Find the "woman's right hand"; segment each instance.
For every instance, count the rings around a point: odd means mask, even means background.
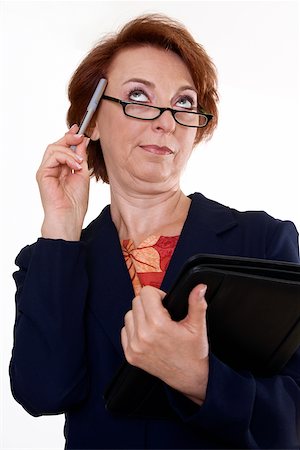
[[[56,239],[62,239],[71,241],[75,241],[79,240],[88,204],[90,176],[87,164],[87,159],[86,148],[90,140],[82,135],[75,135],[78,130],[78,125],[73,125],[63,138],[48,146],[45,152],[43,159],[36,176],[40,191],[44,212],[44,221],[42,227],[42,237]],[[73,145],[76,146],[76,152],[69,147]]]

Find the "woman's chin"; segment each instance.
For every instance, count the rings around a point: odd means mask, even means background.
[[[153,170],[149,171],[140,171],[134,174],[133,179],[134,179],[139,183],[150,184],[163,185],[171,183],[173,184],[174,178],[173,174],[169,171]]]
[[[175,186],[179,185],[179,175],[177,176],[168,168],[163,168],[156,165],[156,167],[149,167],[150,165],[145,166],[144,164],[139,166],[137,163],[131,171],[129,166],[118,175],[108,177],[110,178],[111,189],[115,185],[120,187],[122,184],[122,190],[130,192],[130,191],[134,190],[142,193],[165,192],[169,190],[173,190]]]

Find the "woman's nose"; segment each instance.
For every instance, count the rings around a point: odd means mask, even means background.
[[[167,110],[162,113],[159,117],[153,120],[153,128],[158,131],[161,131],[167,133],[172,133],[175,131],[176,123],[171,111]]]

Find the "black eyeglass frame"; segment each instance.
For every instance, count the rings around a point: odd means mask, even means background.
[[[101,99],[112,101],[121,105],[123,109],[124,114],[129,117],[138,119],[139,120],[154,120],[161,116],[165,111],[170,111],[176,123],[180,124],[180,125],[192,128],[204,128],[210,121],[213,117],[213,115],[207,113],[201,112],[187,111],[177,110],[167,107],[161,107],[149,105],[146,105],[142,103],[136,102],[127,102],[107,95],[103,95]],[[156,117],[152,118],[143,118],[134,116],[130,114],[126,113],[126,106],[131,104],[136,105],[140,105],[155,109],[161,111]],[[176,117],[176,113],[184,113],[182,112],[206,117],[207,121],[204,125],[187,125],[180,122]]]

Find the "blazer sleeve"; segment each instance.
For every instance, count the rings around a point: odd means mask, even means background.
[[[279,375],[267,378],[256,378],[249,372],[237,372],[221,361],[212,352],[210,356],[209,379],[206,398],[202,406],[198,406],[176,391],[166,387],[169,402],[180,418],[197,432],[214,436],[230,448],[279,449],[300,449],[300,444],[300,347]],[[263,251],[267,259],[275,259],[299,263],[298,233],[294,225],[290,222],[274,221],[270,222],[266,247]]]
[[[13,274],[17,286],[16,297],[16,318],[14,330],[14,342],[9,371],[13,396],[33,416],[62,413],[84,399],[88,388],[88,379],[85,358],[85,344],[84,321],[88,281],[86,270],[86,251],[84,242],[70,242],[40,238],[35,244],[25,247],[19,254],[16,260],[19,270]]]

